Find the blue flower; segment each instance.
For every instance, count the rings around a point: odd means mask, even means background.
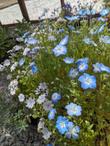
[[[88,88],[92,89],[96,88],[96,77],[88,74],[86,73],[84,73],[84,74],[80,76],[78,80],[81,82],[81,87],[84,89],[90,89]]]
[[[110,36],[101,36],[100,38],[100,42],[102,42],[106,44],[110,44]]]
[[[78,63],[78,65],[82,63],[86,63],[86,65],[89,61],[89,59],[87,58],[81,58],[77,60],[76,63],[77,65]]]
[[[52,101],[54,104],[58,102],[61,98],[61,95],[58,93],[56,92],[52,94]]]
[[[107,16],[105,15],[109,14],[109,9],[108,8],[104,8],[100,13],[101,16]]]
[[[95,15],[96,13],[97,12],[93,9],[91,10],[87,9],[89,10],[86,10],[87,15]]]
[[[97,64],[93,64],[94,70],[94,72],[104,72],[102,71],[109,73],[110,73],[110,67],[108,67],[101,63],[95,63]]]
[[[81,16],[83,16],[87,15],[87,10],[86,9],[83,9],[79,10],[78,14]]]
[[[64,29],[62,28],[57,31],[58,34],[64,32]]]
[[[95,46],[96,48],[97,45],[94,41],[89,38],[85,37],[83,40],[86,44]]]
[[[63,59],[65,63],[70,64],[72,64],[74,61],[74,59],[69,57],[67,57]]]
[[[88,64],[83,62],[79,64],[78,63],[78,68],[79,72],[83,72],[87,70],[88,68]]]
[[[66,45],[67,45],[69,38],[69,36],[67,35],[60,41],[59,45],[65,46]]]
[[[61,55],[65,55],[67,52],[67,47],[66,46],[58,45],[52,50],[55,56],[57,57]]]
[[[48,144],[45,146],[54,146],[52,144]]]
[[[79,20],[80,17],[78,16],[65,16],[66,19],[72,22],[72,21],[77,20]]]
[[[58,129],[59,133],[64,134],[68,131],[68,122],[69,122],[67,118],[62,116],[58,116],[56,123],[56,128]]]
[[[48,119],[51,120],[53,120],[55,116],[56,113],[56,109],[51,109],[48,115]]]
[[[67,114],[70,116],[80,116],[82,111],[82,110],[81,106],[78,105],[74,103],[71,103],[67,105],[66,104],[65,109],[67,109]]]
[[[30,32],[25,32],[22,37],[23,38],[25,38],[29,36],[30,34]]]
[[[71,25],[68,25],[68,27],[71,31],[76,29],[75,28],[75,27]]]
[[[20,59],[18,64],[20,65],[18,66],[22,66],[24,64],[25,60],[26,59],[22,58]]]
[[[104,29],[106,25],[107,24],[104,24],[100,26],[96,31],[96,33],[102,33],[100,32],[104,31]]]
[[[77,77],[78,73],[77,69],[71,68],[69,72],[68,76],[73,79],[76,77]]]
[[[99,22],[100,21],[105,22],[106,20],[106,19],[102,17],[99,17],[97,18]]]
[[[34,62],[33,61],[30,65],[32,73],[34,74],[39,71],[38,70],[38,69]]]
[[[78,126],[74,126],[74,123],[73,126],[69,128],[69,130],[70,131],[66,132],[66,137],[70,139],[71,138],[76,139],[80,136],[78,135],[80,131],[80,127]]]
[[[94,69],[92,70],[95,72],[101,72],[101,63],[95,63],[97,64],[93,64]]]
[[[25,43],[26,43],[30,45],[34,45],[39,42],[38,41],[38,40],[35,39],[31,37],[25,39]]]

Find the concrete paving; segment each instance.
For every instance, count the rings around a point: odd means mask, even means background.
[[[27,0],[25,1],[29,16],[31,20],[37,20],[43,13],[44,9],[48,9],[48,14],[47,12],[46,17],[52,17],[51,15],[54,10],[54,9],[59,8],[59,12],[61,7],[60,0]],[[16,23],[16,20],[20,20],[21,22],[22,18],[23,18],[18,4],[15,4],[15,5],[5,8],[1,10],[0,11],[0,20],[2,24],[9,24]],[[97,5],[96,3],[95,8],[96,10],[100,9],[101,6],[102,8],[103,0],[98,0]],[[73,5],[71,6],[77,6],[77,0],[65,0],[65,2],[69,2]],[[79,0],[83,3],[92,1],[94,0]],[[57,12],[56,17],[58,14]]]

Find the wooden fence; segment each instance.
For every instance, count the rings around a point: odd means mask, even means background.
[[[18,0],[18,3],[20,7],[23,17],[25,20],[30,21],[27,9],[25,3],[25,1],[23,0]],[[61,7],[65,6],[64,5],[64,0],[60,0],[61,4]]]
[[[27,7],[26,2],[25,0],[17,0],[15,4],[19,3],[18,4],[18,5],[21,11],[21,15],[23,19],[24,18],[27,22],[28,21],[35,23],[39,21],[36,19],[37,20],[33,20],[29,19],[32,18],[28,15],[30,14]],[[18,23],[17,22],[9,23],[11,22],[4,24],[6,23],[2,23],[1,19],[0,21],[0,25],[7,26],[14,26]],[[65,3],[64,1],[66,0],[58,0],[58,4],[59,3],[61,8],[63,8],[63,7]],[[2,10],[4,9],[6,8],[2,8]],[[9,7],[10,7],[10,6],[9,5]]]

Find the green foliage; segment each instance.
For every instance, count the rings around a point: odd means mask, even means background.
[[[15,32],[18,36],[22,36],[25,32],[31,31],[31,23],[26,21],[24,18],[22,21],[18,21],[20,20],[16,21],[18,22],[16,26]]]
[[[12,48],[15,44],[15,39],[13,35],[13,34],[10,29],[6,28],[7,27],[0,26],[0,58],[2,61],[2,58],[6,58],[7,56],[7,51],[11,49],[12,49]]]

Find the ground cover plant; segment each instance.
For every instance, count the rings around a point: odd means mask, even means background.
[[[10,54],[10,58],[4,61],[0,66],[0,71],[7,72],[8,74],[8,79],[10,82],[8,87],[10,94],[13,98],[13,102],[17,103],[17,109],[21,116],[19,119],[23,123],[20,128],[24,129],[28,126],[24,124],[32,118],[40,120],[36,127],[37,131],[41,134],[44,139],[47,146],[74,146],[95,146],[98,139],[105,137],[105,129],[109,128],[110,114],[110,50],[110,39],[106,16],[110,13],[108,8],[103,8],[100,12],[100,17],[93,19],[89,17],[90,24],[85,18],[94,15],[95,11],[88,9],[81,9],[78,11],[76,16],[72,16],[71,13],[54,21],[45,20],[40,22],[40,24],[33,30],[24,33],[16,40],[20,43],[8,52]]]

